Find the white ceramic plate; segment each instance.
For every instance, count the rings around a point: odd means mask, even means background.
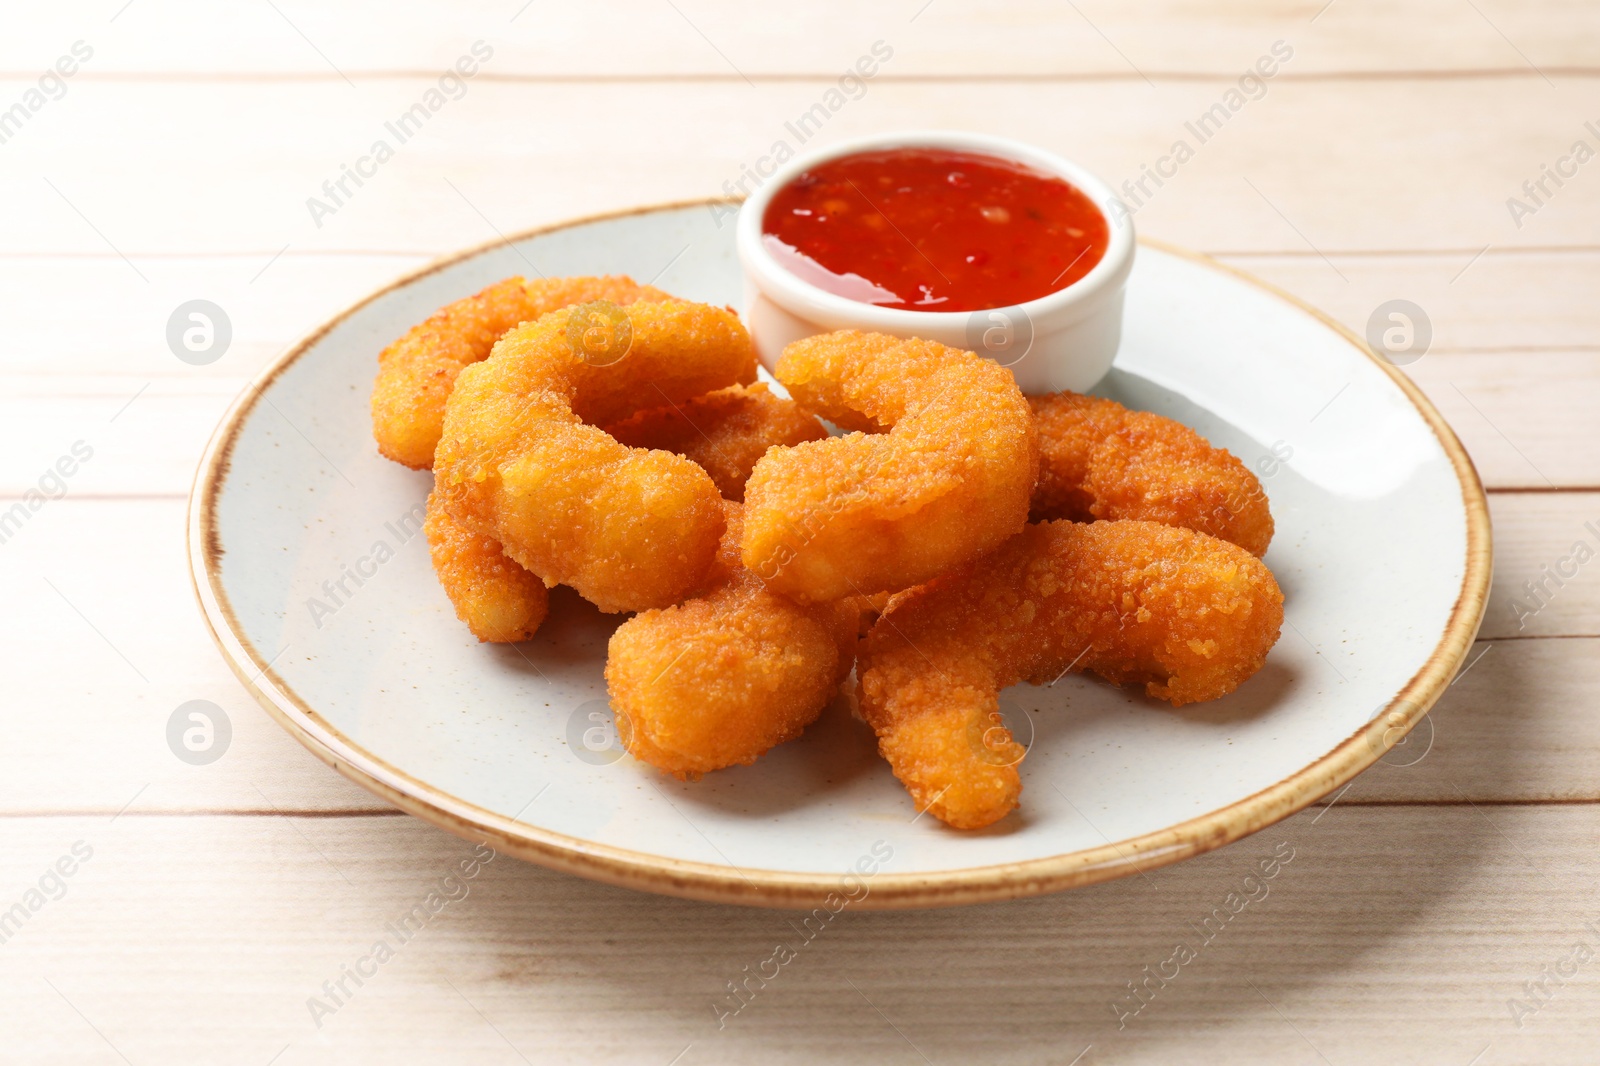
[[[698,898],[809,908],[824,900],[864,855],[875,873],[847,893],[862,907],[926,906],[1037,894],[1179,860],[1258,830],[1326,794],[1381,756],[1423,715],[1456,671],[1480,623],[1489,577],[1489,527],[1483,491],[1457,439],[1412,385],[1329,320],[1214,262],[1145,243],[1129,284],[1124,343],[1102,393],[1187,423],[1261,472],[1278,527],[1268,561],[1286,594],[1286,628],[1263,670],[1231,697],[1178,711],[1084,677],[1007,691],[1034,727],[1020,810],[987,831],[963,834],[921,817],[875,751],[870,732],[836,705],[802,738],[747,766],[681,784],[610,750],[602,673],[607,636],[619,621],[560,591],[537,638],[518,647],[480,645],[457,620],[433,575],[417,524],[431,478],[380,458],[369,435],[368,396],[379,350],[439,306],[508,275],[626,273],[692,299],[732,305],[741,291],[728,206],[690,203],[577,222],[466,253],[410,276],[340,315],[286,354],[240,397],[211,440],[190,504],[189,542],[195,588],[222,652],[260,703],[316,755],[392,803],[451,830],[536,862],[607,881]]]

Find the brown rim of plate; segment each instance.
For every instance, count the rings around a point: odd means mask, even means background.
[[[237,433],[266,387],[331,329],[365,305],[422,277],[502,245],[579,225],[634,215],[738,202],[713,199],[662,204],[581,218],[504,237],[435,261],[388,284],[312,331],[262,372],[236,399],[208,442],[190,497],[185,532],[192,582],[208,628],[232,670],[258,703],[307,749],[345,776],[397,807],[466,839],[541,865],[603,882],[705,901],[785,908],[811,908],[843,888],[843,876],[749,869],[680,860],[595,843],[521,823],[439,790],[360,748],[301,699],[243,637],[220,582],[215,506]],[[1458,475],[1467,522],[1467,549],[1462,586],[1446,627],[1426,662],[1380,713],[1327,754],[1270,787],[1209,813],[1149,834],[1089,849],[1025,861],[925,874],[879,873],[871,879],[868,895],[849,904],[858,909],[896,909],[955,905],[1029,897],[1142,872],[1204,853],[1258,831],[1317,801],[1375,762],[1423,717],[1450,683],[1474,641],[1485,610],[1491,567],[1491,535],[1486,496],[1474,466],[1454,432],[1411,380],[1376,355],[1351,330],[1290,294],[1207,256],[1146,238],[1140,243],[1229,274],[1297,307],[1339,334],[1384,371],[1432,429]]]

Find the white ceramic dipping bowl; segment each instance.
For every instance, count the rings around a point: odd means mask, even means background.
[[[962,132],[908,131],[852,140],[798,155],[781,167],[740,207],[735,244],[743,270],[746,319],[761,362],[772,371],[783,348],[797,339],[835,330],[854,329],[925,339],[979,353],[1009,368],[1025,394],[1088,390],[1109,370],[1120,343],[1124,288],[1133,264],[1135,241],[1132,219],[1107,185],[1088,171],[1051,153],[1010,139]],[[1068,181],[1092,200],[1108,220],[1109,240],[1105,254],[1089,273],[1064,289],[1007,308],[948,312],[904,310],[863,303],[817,288],[792,272],[776,259],[763,241],[763,218],[773,195],[805,171],[825,161],[858,153],[906,147],[924,147],[983,154],[1017,162]]]

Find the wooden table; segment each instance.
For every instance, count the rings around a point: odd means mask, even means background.
[[[0,37],[0,506],[9,509],[79,445],[93,451],[0,546],[6,735],[0,746],[0,909],[25,904],[0,944],[0,1061],[21,1063],[606,1062],[1446,1063],[1593,1062],[1600,1013],[1600,902],[1593,882],[1600,831],[1600,563],[1583,566],[1520,624],[1512,602],[1582,541],[1600,547],[1600,342],[1600,164],[1572,148],[1600,149],[1600,6],[1568,0],[1239,0],[897,1],[754,6],[718,0],[635,0],[598,7],[530,2],[99,1],[10,7]],[[653,898],[502,859],[328,1015],[307,1007],[471,848],[385,806],[312,759],[250,702],[208,639],[189,590],[181,532],[198,452],[231,396],[285,345],[348,302],[435,255],[565,217],[724,192],[820,101],[817,141],[912,125],[979,129],[1043,143],[1118,181],[1136,181],[1278,41],[1293,52],[1138,210],[1141,231],[1221,257],[1306,298],[1360,331],[1384,300],[1412,299],[1432,321],[1431,349],[1407,369],[1455,424],[1491,490],[1498,552],[1494,596],[1472,664],[1431,715],[1432,751],[1414,766],[1378,765],[1331,802],[1200,860],[1052,898],[950,911],[850,914],[722,1030],[713,1005],[787,931],[785,914]],[[1285,842],[1295,854],[1271,888],[1120,1027],[1115,1006],[1263,856]],[[306,206],[479,40],[493,51],[411,138],[327,213]],[[199,297],[224,307],[234,332],[225,356],[203,367],[179,362],[165,340],[172,309]],[[165,735],[174,708],[196,698],[224,707],[234,732],[225,758],[201,767],[175,759]],[[877,41],[893,54],[830,110],[827,92]]]

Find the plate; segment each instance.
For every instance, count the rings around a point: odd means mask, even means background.
[[[685,897],[774,906],[883,908],[943,905],[1028,896],[1125,875],[1201,853],[1258,830],[1315,801],[1391,751],[1448,685],[1478,631],[1490,576],[1490,535],[1485,495],[1461,444],[1415,386],[1330,319],[1222,265],[1160,244],[1142,243],[1127,293],[1125,337],[1114,370],[1097,392],[1182,421],[1241,458],[1261,475],[1278,527],[1267,561],[1286,594],[1286,627],[1262,671],[1228,698],[1179,710],[1080,676],[1006,690],[1014,730],[1030,744],[1021,809],[988,830],[963,834],[919,815],[876,751],[870,731],[837,702],[803,737],[746,766],[682,784],[624,756],[615,744],[602,674],[607,637],[619,622],[560,589],[535,640],[512,646],[480,645],[458,621],[431,571],[419,520],[431,477],[380,458],[369,434],[368,396],[379,350],[441,305],[509,275],[626,273],[690,299],[736,305],[741,289],[729,204],[716,202],[655,207],[531,232],[436,263],[366,298],[295,345],[240,395],[209,442],[191,497],[187,536],[195,591],[220,649],[249,692],[300,742],[339,771],[405,811],[509,854],[586,877]]]

